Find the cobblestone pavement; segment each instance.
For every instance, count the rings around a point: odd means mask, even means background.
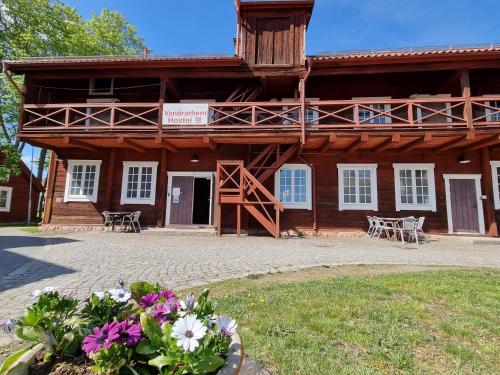
[[[441,237],[419,247],[414,244],[403,244],[381,240],[371,240],[365,237],[314,237],[277,240],[265,237],[205,237],[167,236],[161,232],[135,234],[115,233],[79,233],[48,235],[31,235],[14,228],[0,228],[0,318],[20,313],[29,301],[28,295],[30,291],[52,285],[64,292],[73,292],[80,297],[86,296],[92,291],[106,290],[114,286],[118,278],[127,282],[140,279],[164,284],[176,288],[205,284],[217,280],[240,277],[250,274],[292,270],[322,265],[373,264],[445,265],[500,267],[500,244],[491,241],[477,244],[454,237]]]

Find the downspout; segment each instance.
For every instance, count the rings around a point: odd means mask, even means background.
[[[312,66],[312,59],[307,57],[306,64],[307,70],[306,74],[300,81],[300,88],[301,110],[301,140],[299,150],[299,155],[306,141],[305,127],[306,109],[305,105],[306,95],[306,83],[309,76],[311,72]]]

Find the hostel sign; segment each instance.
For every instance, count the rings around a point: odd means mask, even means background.
[[[179,103],[165,103],[163,106],[163,111],[162,122],[163,126],[188,125],[208,125],[208,117],[209,109],[207,103],[197,103],[193,104]]]

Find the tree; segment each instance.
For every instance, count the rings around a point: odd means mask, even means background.
[[[83,19],[76,10],[58,0],[0,0],[0,60],[42,56],[99,55],[130,55],[139,54],[145,48],[143,38],[137,35],[137,30],[121,13],[105,9],[99,14],[94,13],[89,20]],[[18,129],[18,110],[20,99],[18,93],[3,75],[0,79],[0,149],[6,156],[0,167],[0,181],[10,175],[20,174],[18,166],[24,144],[15,140]],[[47,151],[42,149],[39,156],[38,178],[42,178]],[[16,82],[21,86],[24,77],[15,77]]]

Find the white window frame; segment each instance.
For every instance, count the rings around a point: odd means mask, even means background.
[[[497,168],[500,168],[500,161],[490,161],[491,169],[492,179],[494,198],[494,205],[495,209],[500,209],[500,191],[498,179],[499,176],[497,172]]]
[[[95,203],[97,201],[99,186],[100,167],[102,163],[102,160],[76,160],[72,159],[67,161],[66,181],[65,185],[64,202],[90,202]],[[75,195],[70,195],[69,192],[71,177],[72,170],[74,165],[83,165],[84,167],[91,166],[96,166],[96,170],[95,174],[93,194],[91,196]]]
[[[415,94],[410,96],[411,99],[417,99],[436,98],[450,98],[453,96],[450,94],[439,94],[435,95],[423,94]],[[421,120],[422,114],[422,108],[418,107],[416,107],[416,111],[417,117],[415,123],[424,124],[425,124],[427,119],[423,121]],[[452,115],[451,102],[446,102],[448,103],[443,103],[445,106],[445,111],[448,115]],[[450,117],[446,117],[446,122],[450,123],[454,120]]]
[[[387,125],[392,123],[392,117],[386,115],[384,116],[380,116],[371,119],[367,122],[360,124],[362,126],[366,124]],[[391,99],[390,95],[389,97],[353,97],[352,100],[363,101],[369,101],[378,100],[382,101]],[[384,112],[389,112],[391,109],[391,105],[387,103],[388,104],[384,104]],[[384,117],[387,121],[381,123],[376,121]],[[370,111],[370,117],[375,116],[375,112]],[[358,119],[359,117],[359,110],[366,110],[364,107],[362,108],[358,108]],[[371,104],[366,106],[373,109],[374,104]],[[374,105],[379,105],[378,103]]]
[[[132,204],[151,205],[155,205],[157,172],[158,162],[152,161],[145,162],[133,161],[123,161],[122,185],[121,194],[120,205]],[[151,193],[149,198],[127,198],[128,173],[130,167],[151,167],[152,169],[151,189]],[[138,189],[140,189],[141,179],[142,174],[140,172],[138,183]]]
[[[347,210],[367,210],[378,211],[378,202],[377,179],[377,164],[337,164],[338,172],[338,184],[339,188],[338,192],[339,208],[340,211]],[[371,170],[371,203],[346,203],[344,200],[344,183],[343,172],[346,170],[355,170],[356,188],[356,200],[359,200],[359,187],[358,180],[359,170]]]
[[[0,186],[0,191],[6,191],[7,193],[6,203],[6,207],[0,207],[0,212],[10,212],[11,205],[12,195],[13,188],[11,187],[4,186]]]
[[[421,163],[417,164],[407,163],[393,163],[395,188],[396,211],[410,210],[417,211],[429,211],[436,212],[436,191],[434,171],[435,167],[435,163]],[[414,203],[410,204],[401,202],[400,179],[399,173],[403,169],[408,169],[412,170],[412,183],[414,198],[414,202],[416,202],[415,174],[414,170],[428,170],[429,194],[429,204],[422,204]]]
[[[485,108],[486,120],[488,122],[495,122],[500,121],[500,112],[495,111],[494,111],[489,108]],[[491,103],[492,101],[500,104],[500,100],[493,100],[489,101],[485,101],[485,105],[493,107]],[[496,97],[500,96],[500,95],[485,95],[485,97],[495,96]],[[498,119],[493,119],[493,116],[497,118]],[[497,109],[500,111],[500,107]]]
[[[274,193],[275,197],[279,200],[280,194],[280,173],[282,169],[286,169],[294,171],[301,169],[305,169],[306,173],[306,202],[282,202],[284,208],[291,209],[301,209],[312,210],[312,180],[311,167],[306,164],[289,164],[284,164],[279,170],[275,172],[274,187]],[[294,190],[295,186],[294,181],[294,172],[292,175],[292,190],[291,194],[294,198]]]
[[[114,91],[114,78],[99,77],[97,78],[91,78],[89,81],[89,95],[112,95]],[[111,80],[110,89],[109,91],[95,91],[95,80],[98,79],[109,79]]]

